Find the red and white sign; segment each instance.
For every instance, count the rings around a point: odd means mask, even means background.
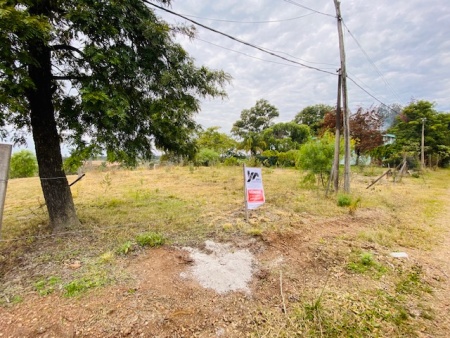
[[[244,176],[245,181],[246,201],[247,209],[255,209],[265,203],[265,199],[263,186],[261,168],[253,168],[245,167],[244,170],[245,175]]]

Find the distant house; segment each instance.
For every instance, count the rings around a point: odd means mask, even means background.
[[[395,142],[396,136],[393,134],[383,134],[383,141],[384,145],[394,144],[393,143]]]

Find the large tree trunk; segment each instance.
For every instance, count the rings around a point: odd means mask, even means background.
[[[36,155],[39,167],[39,175],[52,229],[56,231],[77,225],[79,224],[74,205],[72,196],[68,182],[64,172],[60,146],[59,137],[56,124],[52,99],[53,94],[52,87],[51,54],[50,48],[41,41],[34,41],[29,44],[29,51],[36,63],[29,66],[29,75],[34,84],[34,88],[27,91],[27,97],[29,101],[32,131],[35,144]]]

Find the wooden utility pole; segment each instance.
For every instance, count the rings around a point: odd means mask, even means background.
[[[344,146],[344,191],[348,194],[350,191],[350,134],[349,111],[348,107],[347,84],[347,76],[346,69],[345,52],[343,36],[342,23],[342,19],[340,9],[340,1],[334,0],[336,11],[337,22],[339,41],[340,54],[341,64],[341,82],[342,86],[343,112]]]
[[[3,214],[4,202],[5,202],[7,185],[9,171],[12,146],[8,144],[0,144],[0,239],[1,237],[1,231]]]
[[[337,102],[336,111],[335,134],[335,147],[334,151],[333,170],[332,177],[334,188],[335,193],[338,192],[339,186],[339,171],[340,149],[340,140],[341,118],[341,80],[342,76],[341,74],[341,70],[339,70],[338,81],[338,87]]]

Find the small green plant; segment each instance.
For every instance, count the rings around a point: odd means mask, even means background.
[[[363,252],[358,256],[354,258],[352,262],[347,265],[348,270],[357,273],[364,273],[370,270],[383,274],[388,270],[382,265],[375,260],[372,253],[368,252]]]
[[[136,236],[136,240],[137,244],[143,247],[146,246],[155,247],[163,245],[165,243],[165,239],[162,234],[154,232],[145,232],[147,233],[143,233]]]
[[[418,295],[423,292],[429,293],[433,292],[431,288],[422,278],[423,271],[421,267],[415,264],[410,270],[406,272],[402,272],[400,280],[396,283],[396,292],[403,294],[414,294]]]
[[[41,296],[45,296],[50,294],[54,292],[56,287],[60,284],[61,284],[61,280],[59,277],[53,276],[48,277],[50,278],[40,280],[35,283],[34,286],[36,290],[39,294]]]
[[[107,283],[107,279],[103,276],[99,275],[92,276],[87,276],[76,279],[65,285],[64,284],[65,296],[70,297],[76,296],[81,294],[92,288],[93,288],[105,285]]]
[[[339,194],[337,200],[337,205],[341,207],[348,206],[350,206],[352,202],[352,200],[350,196],[346,194]]]
[[[126,241],[126,242],[120,245],[116,250],[117,253],[122,255],[126,255],[133,250],[133,245],[131,241]]]

